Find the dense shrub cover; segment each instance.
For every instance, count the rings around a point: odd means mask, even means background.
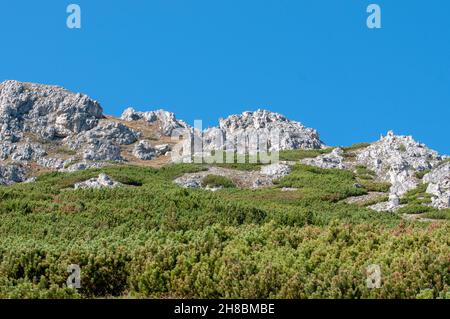
[[[224,176],[214,175],[210,174],[210,175],[205,176],[202,181],[202,186],[205,187],[211,187],[216,188],[220,187],[227,188],[231,188],[236,187],[232,180]]]
[[[160,169],[124,166],[85,171],[70,174],[52,173],[41,176],[35,183],[0,188],[0,298],[80,298],[95,297],[268,298],[450,298],[450,251],[450,225],[445,221],[438,223],[417,223],[405,221],[395,214],[375,213],[363,207],[341,203],[342,198],[368,192],[355,184],[356,178],[353,173],[336,170],[324,170],[299,165],[273,188],[256,190],[225,189],[215,193],[202,190],[182,189],[172,183],[172,179],[186,172],[203,171],[204,165],[171,165]],[[73,190],[74,183],[96,176],[100,171],[127,185],[117,189]],[[378,289],[366,288],[366,267],[371,264],[379,264],[382,270],[382,286]],[[70,263],[81,266],[81,288],[77,291],[66,287],[67,267]],[[298,191],[284,192],[281,187],[297,187]]]

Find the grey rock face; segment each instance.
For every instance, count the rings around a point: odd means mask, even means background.
[[[427,193],[434,195],[432,199],[432,206],[439,209],[446,208],[450,208],[450,161],[437,167],[423,177],[423,182],[429,184],[427,188]]]
[[[56,170],[61,170],[70,165],[70,163],[74,161],[74,158],[68,159],[67,160],[59,158],[49,157],[42,157],[37,159],[37,162],[40,166],[53,169]]]
[[[166,155],[171,149],[171,148],[169,144],[159,144],[161,145],[156,145],[155,148],[157,156],[159,156]]]
[[[357,156],[357,162],[376,172],[379,178],[392,184],[390,193],[399,196],[414,188],[418,185],[418,181],[415,176],[415,172],[433,168],[440,163],[442,158],[437,152],[428,148],[424,145],[417,142],[410,136],[397,136],[391,131],[377,142],[360,151]]]
[[[133,150],[133,155],[137,158],[141,160],[151,160],[155,158],[157,154],[156,155],[156,150],[151,144],[151,143],[145,140],[143,140],[138,142],[135,146]]]
[[[141,120],[145,121],[149,123],[157,123],[162,134],[170,136],[175,129],[189,129],[189,125],[188,125],[183,121],[177,120],[174,114],[170,112],[160,109],[160,110],[145,112],[137,112],[132,108],[128,108],[122,113],[121,119],[127,121],[136,121]]]
[[[320,155],[315,158],[311,158],[303,159],[301,163],[308,165],[315,166],[326,169],[344,169],[348,168],[345,162],[344,151],[340,148],[335,148],[331,153],[327,154]]]
[[[122,160],[121,152],[120,147],[108,141],[100,140],[95,140],[88,144],[84,150],[82,154],[84,160],[99,161],[118,161]]]
[[[23,144],[17,144],[14,152],[11,158],[15,161],[27,161],[36,160],[46,155],[45,151],[40,144],[36,143],[27,143]]]
[[[108,121],[102,121],[97,126],[90,130],[81,133],[66,139],[66,143],[71,149],[76,150],[82,149],[82,155],[84,160],[108,160],[115,161],[122,160],[121,154],[120,145],[128,145],[134,143],[139,138],[140,133],[135,131],[120,123]]]
[[[288,165],[279,163],[276,163],[268,165],[262,167],[261,170],[261,174],[264,175],[268,176],[272,179],[278,179],[287,175],[291,172],[291,167]]]
[[[103,162],[91,162],[84,160],[85,161],[78,162],[74,164],[67,167],[68,168],[61,169],[61,171],[72,172],[95,168],[100,168],[108,165],[107,163]]]
[[[16,183],[22,182],[26,180],[26,173],[25,169],[18,165],[10,164],[12,165],[0,165],[0,185],[10,185]]]
[[[8,142],[2,142],[4,143],[0,143],[0,160],[5,160],[12,155],[16,148],[16,146],[14,143]]]
[[[20,140],[25,132],[29,132],[34,133],[46,140],[51,140],[64,137],[91,129],[97,124],[97,120],[102,117],[102,109],[98,103],[85,95],[70,92],[60,87],[14,81],[6,81],[0,84],[0,139],[3,141],[10,141],[14,142]]]
[[[245,143],[250,143],[251,149],[258,150],[258,143],[262,143],[268,146],[267,150],[271,151],[295,149],[318,149],[324,146],[320,139],[316,130],[306,127],[300,123],[288,120],[283,115],[265,110],[258,110],[254,112],[245,112],[239,115],[233,115],[219,121],[219,127],[205,130],[204,134],[204,147],[206,151],[221,149],[217,145],[224,145],[229,149],[233,149],[240,153],[245,153]]]
[[[120,186],[121,184],[113,180],[107,175],[103,173],[98,176],[98,178],[93,178],[86,181],[80,183],[76,183],[74,186],[75,189],[85,189],[89,188],[93,189],[106,188],[115,188]]]
[[[369,208],[373,210],[381,212],[386,211],[393,212],[397,210],[401,207],[400,202],[400,198],[396,195],[391,194],[388,201],[375,204],[368,207]]]

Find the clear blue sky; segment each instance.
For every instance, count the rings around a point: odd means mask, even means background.
[[[126,106],[133,106],[139,110],[166,108],[189,122],[202,118],[207,125],[214,125],[219,117],[263,107],[279,112],[318,130],[323,140],[330,145],[346,145],[361,141],[372,141],[391,128],[397,133],[411,135],[441,152],[450,154],[449,124],[450,110],[450,0],[397,0],[393,1],[365,0],[125,0],[116,1],[96,0],[73,0],[3,1],[0,11],[0,80],[11,79],[60,85],[74,91],[85,93],[100,101],[107,114],[118,115]],[[66,27],[66,5],[76,3],[82,7],[82,30],[71,30]],[[366,27],[366,7],[371,3],[378,3],[382,9],[382,30],[371,30]]]

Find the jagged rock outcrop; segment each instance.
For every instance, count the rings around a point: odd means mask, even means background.
[[[268,176],[272,179],[278,179],[283,177],[287,175],[291,172],[291,166],[286,164],[280,163],[275,163],[268,165],[262,166],[260,171],[262,175]]]
[[[272,151],[294,149],[318,149],[324,146],[320,139],[316,130],[306,127],[298,122],[288,120],[283,115],[265,110],[258,110],[254,112],[245,112],[239,115],[232,115],[225,119],[219,120],[219,127],[215,127],[208,129],[203,132],[203,142],[205,151],[221,149],[233,150],[239,153],[244,153],[250,151],[265,150]],[[262,149],[259,146],[264,145]]]
[[[120,145],[128,145],[134,143],[140,137],[140,133],[120,123],[108,121],[102,121],[97,126],[90,130],[81,133],[66,139],[66,142],[69,147],[74,150],[78,150],[82,149],[82,157],[86,160],[102,160],[117,161],[122,160]]]
[[[4,81],[0,86],[0,160],[10,159],[15,162],[23,163],[32,161],[43,167],[60,170],[69,165],[76,157],[69,159],[52,155],[47,156],[51,149],[65,144],[77,154],[79,158],[98,161],[122,159],[120,145],[135,143],[140,134],[122,124],[100,120],[104,118],[102,109],[99,103],[84,95],[70,92],[60,87],[14,81]]]
[[[65,160],[65,159],[58,158],[52,157],[42,157],[37,159],[37,164],[43,167],[52,169],[57,170],[62,170],[70,165],[75,159],[74,157]]]
[[[264,110],[233,115],[219,121],[219,126],[207,129],[202,132],[195,130],[183,121],[177,119],[173,113],[162,110],[138,112],[131,108],[126,109],[120,119],[106,118],[99,103],[82,94],[69,92],[62,87],[12,81],[6,81],[0,84],[0,184],[9,185],[16,182],[21,182],[32,176],[31,171],[38,171],[44,168],[61,171],[73,171],[110,165],[110,161],[152,160],[164,155],[172,155],[172,161],[190,162],[200,154],[207,157],[212,155],[212,151],[225,150],[251,154],[260,151],[325,148],[316,131],[277,113]],[[355,151],[357,158],[348,160],[340,148],[312,159],[304,159],[301,163],[326,168],[349,169],[362,164],[376,173],[376,179],[392,183],[389,202],[378,204],[374,209],[396,209],[402,195],[422,182],[417,176],[417,171],[432,170],[422,180],[428,184],[428,192],[434,195],[432,206],[439,208],[449,207],[449,164],[441,164],[443,159],[438,153],[415,141],[409,136],[397,136],[390,132],[386,136],[366,148]],[[273,180],[290,173],[290,168],[285,162],[261,167],[261,171],[243,173],[222,169],[212,169],[217,173],[231,178],[243,187],[256,188],[272,185]],[[199,178],[191,178],[191,186],[200,187]],[[180,136],[175,142],[173,136]]]
[[[165,155],[171,150],[170,145],[166,144],[162,144],[154,146],[148,141],[146,140],[140,140],[134,147],[133,152],[133,156],[141,160],[151,160],[159,156]]]
[[[326,169],[345,169],[349,166],[345,162],[344,153],[343,149],[339,148],[334,148],[331,153],[325,154],[320,155],[314,158],[307,158],[302,160],[303,164],[314,166]]]
[[[156,145],[155,148],[157,156],[161,156],[166,155],[171,151],[171,148],[169,144],[159,144],[161,145]]]
[[[37,160],[42,157],[46,155],[46,152],[40,144],[36,143],[26,143],[24,144],[20,144],[16,145],[15,149],[11,157],[13,161],[26,161]]]
[[[153,123],[157,124],[160,131],[163,135],[170,136],[175,129],[189,129],[190,127],[185,122],[181,120],[177,120],[174,114],[170,112],[160,109],[160,110],[144,112],[138,112],[130,107],[125,110],[122,114],[121,119],[127,121],[137,121],[141,120],[145,121],[149,123]]]
[[[103,173],[101,173],[97,178],[93,178],[83,182],[77,183],[74,186],[75,189],[84,189],[91,188],[89,189],[108,188],[115,188],[121,186],[122,184],[113,180],[107,175]]]
[[[155,158],[156,156],[156,150],[151,144],[151,143],[145,140],[143,140],[138,142],[135,146],[133,150],[133,155],[137,158],[141,160],[151,160]]]
[[[95,101],[84,95],[70,92],[60,87],[14,81],[6,81],[0,84],[0,140],[15,142],[21,140],[25,132],[33,133],[45,140],[51,140],[61,138],[87,130],[91,129],[97,125],[97,120],[103,117],[101,106]]]
[[[380,179],[391,183],[392,186],[390,191],[391,195],[401,196],[418,185],[419,181],[416,177],[416,172],[433,168],[441,162],[442,158],[437,152],[428,148],[423,144],[417,142],[410,136],[397,136],[391,130],[387,135],[383,137],[378,141],[360,151],[357,155],[356,159],[358,163],[366,166],[375,172]]]
[[[24,168],[18,165],[11,164],[9,165],[0,165],[0,185],[10,185],[16,183],[22,182],[26,180],[26,172]]]
[[[423,177],[423,182],[428,184],[426,192],[435,196],[432,199],[432,206],[439,209],[446,208],[450,208],[450,162],[447,162],[437,167]]]

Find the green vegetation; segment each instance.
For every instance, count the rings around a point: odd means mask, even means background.
[[[202,181],[202,187],[210,187],[217,188],[221,187],[224,188],[231,188],[236,187],[232,180],[226,177],[222,176],[214,175],[210,174],[205,177]]]
[[[366,207],[374,205],[380,203],[385,202],[389,200],[389,196],[387,195],[383,195],[385,196],[374,197],[376,198],[370,199],[368,200],[360,203],[359,205]]]
[[[434,209],[424,214],[424,217],[427,218],[435,219],[440,220],[438,219],[446,220],[450,220],[450,209],[447,209],[439,210]]]
[[[356,178],[358,182],[361,186],[362,187],[368,191],[375,192],[388,192],[391,186],[391,184],[386,182],[375,181],[375,176],[377,175],[373,171],[366,168],[365,166],[360,165],[358,166],[357,166],[355,170]]]
[[[419,179],[421,179],[432,170],[428,169],[425,169],[427,170],[418,171],[415,173],[415,177]]]
[[[360,150],[369,146],[370,146],[370,143],[357,143],[347,147],[342,147],[342,148],[344,152],[344,156],[347,160],[351,160],[355,159],[357,153],[356,151]]]
[[[440,210],[427,205],[432,202],[432,195],[425,192],[429,184],[419,184],[417,188],[410,191],[405,194],[401,200],[401,204],[406,205],[398,210],[398,214],[423,214],[423,217],[427,218],[438,219],[450,219],[450,209]]]
[[[364,166],[358,165],[355,172],[360,179],[371,180],[373,180],[375,175],[376,175],[374,171],[368,169]]]
[[[328,148],[324,149],[318,149],[306,150],[302,149],[292,150],[286,150],[280,151],[279,158],[280,156],[280,160],[291,161],[298,161],[302,159],[309,158],[313,158],[318,156],[324,154],[330,153],[333,149],[334,148]]]
[[[295,166],[292,174],[279,180],[276,187],[256,190],[227,188],[219,192],[180,188],[173,183],[173,179],[187,172],[197,172],[205,169],[204,165],[182,164],[157,169],[128,166],[118,166],[72,173],[51,173],[39,177],[36,182],[0,188],[0,298],[101,298],[105,297],[204,298],[442,298],[450,296],[449,224],[445,221],[433,224],[403,221],[398,215],[377,213],[362,207],[343,203],[340,199],[367,193],[368,189],[358,184],[358,177],[350,171],[327,170],[300,165]],[[72,189],[74,183],[97,176],[102,171],[127,186],[113,189]],[[366,266],[377,263],[382,268],[382,288],[369,290],[366,285]],[[66,289],[67,268],[71,263],[81,266],[81,290]],[[284,192],[281,187],[296,187],[296,191]]]
[[[370,143],[366,142],[361,142],[363,143],[356,143],[352,145],[347,147],[343,147],[342,149],[346,152],[359,150],[367,147],[370,146]]]
[[[401,204],[412,205],[420,205],[432,203],[431,202],[432,195],[425,192],[428,186],[428,184],[419,184],[416,188],[409,191],[405,194],[401,200]]]
[[[196,158],[198,162],[202,162],[205,164],[212,163],[208,165],[237,170],[247,171],[260,170],[262,163],[262,159],[259,153],[251,156],[248,154],[240,155],[235,152],[234,153],[221,151],[221,152],[212,151],[210,157],[206,157],[201,159]],[[267,156],[271,156],[270,152]]]

